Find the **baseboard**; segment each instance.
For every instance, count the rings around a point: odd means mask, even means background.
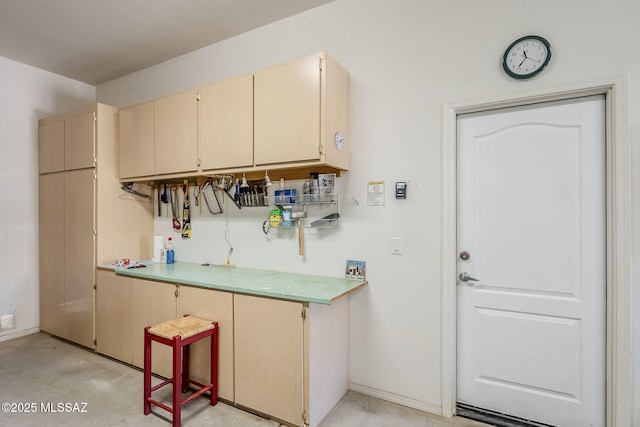
[[[1,342],[17,338],[35,333],[37,333],[40,331],[38,327],[24,330],[22,330],[0,336],[0,342]]]
[[[442,416],[442,407],[400,395],[362,385],[349,382],[348,388],[353,391],[383,400],[429,413]]]

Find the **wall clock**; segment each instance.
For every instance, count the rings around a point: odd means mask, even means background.
[[[344,148],[345,144],[345,138],[343,133],[339,131],[335,133],[334,137],[334,141],[335,145],[338,150],[342,150]]]
[[[511,77],[517,79],[528,79],[540,73],[548,64],[551,58],[551,50],[549,42],[541,36],[533,35],[529,35],[520,38],[511,43],[505,51],[503,58],[503,70]]]

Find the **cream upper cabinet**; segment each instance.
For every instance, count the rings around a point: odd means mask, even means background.
[[[169,178],[193,176],[198,174],[260,172],[266,169],[306,169],[317,172],[321,168],[337,171],[349,169],[349,97],[350,75],[335,59],[325,52],[319,52],[287,63],[185,92],[155,100],[145,104],[124,108],[120,111],[121,167],[120,180],[144,180],[156,177]]]
[[[47,173],[64,171],[65,155],[64,147],[65,143],[65,131],[64,120],[48,124],[39,127],[38,132],[39,150],[38,154],[39,162],[39,173]]]
[[[65,170],[70,170],[88,168],[93,167],[95,162],[95,143],[96,139],[95,130],[95,112],[89,112],[65,120],[65,148],[64,152],[65,160]]]
[[[327,53],[320,53],[254,73],[254,152],[256,166],[275,164],[313,163],[324,164],[345,170],[349,168],[348,157],[349,127],[349,73]],[[336,133],[343,135],[341,144],[336,144]]]
[[[253,165],[253,75],[246,75],[207,86],[199,90],[200,96],[199,108],[200,144],[200,151],[201,167],[203,171],[230,168],[248,167]]]
[[[313,56],[255,73],[255,137],[255,160],[257,165],[298,161],[320,160],[320,111],[321,57]]]
[[[155,135],[155,174],[160,175],[194,172],[198,170],[198,119],[197,90],[183,92],[154,101],[155,117],[154,123]]]
[[[150,176],[155,175],[155,133],[154,102],[149,102],[119,110],[119,139],[120,149],[119,154],[120,170],[119,175],[121,179]]]

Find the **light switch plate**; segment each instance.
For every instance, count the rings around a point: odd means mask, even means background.
[[[401,237],[392,237],[392,251],[391,251],[393,255],[402,255],[403,253],[403,238]]]

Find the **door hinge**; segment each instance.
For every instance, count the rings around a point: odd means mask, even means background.
[[[307,414],[306,411],[303,411],[302,414],[302,420],[303,426],[309,426],[309,422],[307,418]]]
[[[196,97],[196,100],[199,101],[201,100],[201,95],[199,92]]]
[[[93,289],[96,290],[97,290],[97,284],[94,283],[93,285]]]
[[[97,339],[94,339],[93,342],[94,346],[97,346]]]
[[[93,120],[95,124],[97,121],[97,116],[95,112],[93,114]]]
[[[321,58],[319,58],[319,71],[322,72],[323,70],[323,59]]]
[[[301,317],[304,319],[306,319],[306,308],[303,307],[301,311]]]
[[[180,289],[176,288],[174,294],[176,298],[179,297],[179,290]]]

